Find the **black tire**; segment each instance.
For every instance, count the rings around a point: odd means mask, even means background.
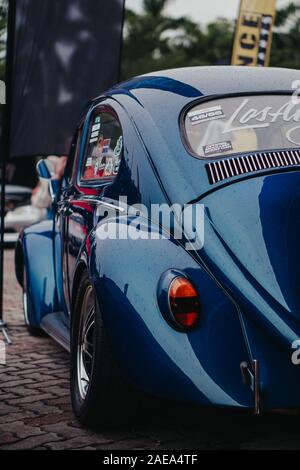
[[[27,330],[31,336],[39,337],[46,336],[46,333],[40,328],[30,325],[27,314],[28,310],[28,305],[27,284],[27,278],[25,265],[23,265],[22,291],[23,307],[24,320]]]
[[[103,323],[101,312],[92,286],[86,271],[82,277],[76,296],[72,321],[71,336],[70,386],[71,390],[71,401],[74,412],[79,421],[84,425],[91,427],[105,426],[129,418],[136,409],[136,399],[138,394],[135,390],[123,377],[113,357]],[[83,329],[83,319],[86,315],[83,310],[89,303],[85,300],[88,295],[93,296],[94,314],[93,341],[92,360],[88,357],[85,362],[78,358],[82,357],[79,344]],[[87,367],[80,375],[84,375],[85,371],[89,369],[90,373],[89,382],[84,391],[82,391],[82,381],[79,380],[80,363],[85,363]],[[91,331],[87,325],[88,333],[84,336],[90,339],[89,346],[91,342]],[[87,324],[91,324],[92,320],[87,320]]]

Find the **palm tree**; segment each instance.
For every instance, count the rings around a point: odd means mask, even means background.
[[[300,50],[299,46],[300,40],[300,6],[293,2],[285,7],[277,11],[276,20],[276,27],[274,33],[270,64],[271,66],[275,66],[295,68],[300,68]]]
[[[174,32],[176,32],[177,44],[181,33],[191,26],[192,22],[185,17],[175,18],[166,15],[165,10],[171,0],[143,0],[143,12],[140,14],[128,9],[126,11],[126,17],[123,52],[123,63],[122,72],[123,78],[140,74],[153,70],[177,65],[174,54]],[[181,38],[185,37],[185,34],[181,34]],[[178,53],[178,46],[176,48]]]

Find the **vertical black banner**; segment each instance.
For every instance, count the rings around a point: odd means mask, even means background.
[[[86,101],[97,95],[118,81],[124,9],[124,0],[13,0],[16,5],[13,70],[12,79],[11,157],[29,156],[33,155],[66,154],[68,150],[70,139],[81,113],[82,108]]]

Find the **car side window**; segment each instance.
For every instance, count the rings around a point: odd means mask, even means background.
[[[118,119],[114,112],[105,108],[98,108],[94,113],[91,119],[85,156],[81,174],[81,180],[85,182],[88,181],[112,181],[118,173],[122,157],[123,143],[122,129]]]
[[[73,138],[69,154],[67,160],[63,178],[62,183],[62,188],[67,187],[71,185],[74,176],[74,172],[76,167],[76,162],[77,160],[80,147],[81,136],[82,132],[82,126],[81,126],[77,129],[76,133]]]

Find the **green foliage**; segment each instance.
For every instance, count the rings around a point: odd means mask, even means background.
[[[292,68],[300,68],[300,50],[299,46],[300,40],[300,7],[294,3],[291,3],[285,8],[278,11],[276,19],[276,27],[274,32],[270,64],[272,66],[278,66]]]
[[[141,14],[126,9],[126,15],[122,67],[122,79],[156,70],[185,66],[204,65],[229,64],[231,59],[235,22],[220,18],[206,26],[202,26],[185,17],[173,19],[166,14],[165,9],[170,0],[143,0],[143,10]],[[300,6],[292,3],[286,7],[278,10],[277,14],[270,65],[284,67],[299,68],[300,64]]]

